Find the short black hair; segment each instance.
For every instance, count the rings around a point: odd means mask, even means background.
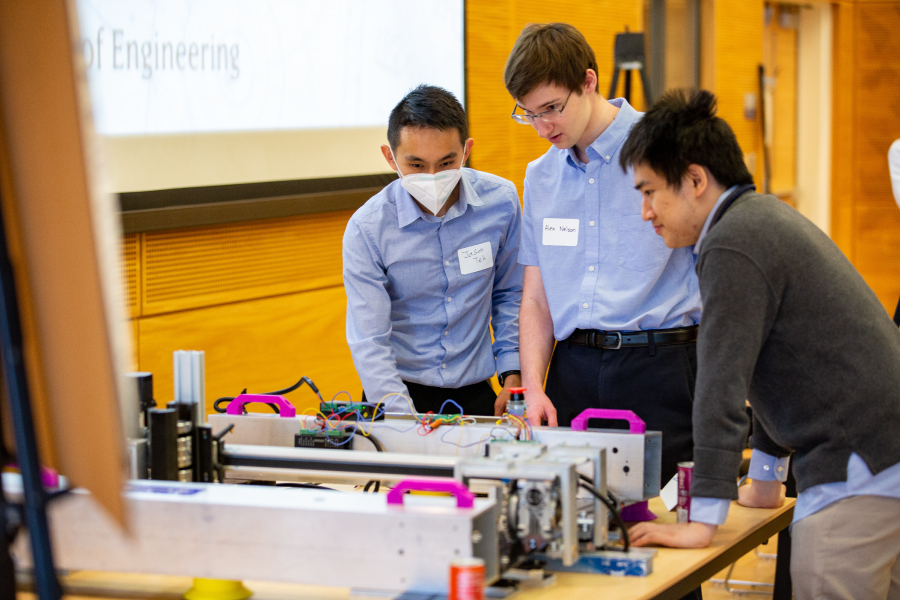
[[[632,129],[620,153],[620,164],[624,171],[629,165],[644,164],[665,178],[668,184],[678,190],[690,164],[695,164],[705,167],[719,184],[727,188],[737,185],[752,184],[753,179],[743,160],[743,154],[732,129],[722,118],[716,116],[716,98],[710,91],[677,89],[665,93]]]
[[[403,128],[408,127],[420,128],[428,127],[440,130],[456,129],[459,133],[461,142],[464,146],[469,136],[466,112],[454,94],[442,88],[423,84],[410,91],[392,110],[388,125],[388,139],[391,149],[395,151],[400,142],[400,135]]]

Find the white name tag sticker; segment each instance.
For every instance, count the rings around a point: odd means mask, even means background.
[[[491,245],[490,241],[458,250],[458,256],[462,276],[493,267],[493,259]]]
[[[578,241],[579,219],[543,218],[543,232],[542,241],[544,246],[577,246]]]

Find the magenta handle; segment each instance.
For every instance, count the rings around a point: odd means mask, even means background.
[[[452,494],[457,499],[457,508],[473,508],[475,495],[462,483],[454,479],[438,479],[415,478],[400,481],[387,495],[387,504],[392,505],[403,505],[405,492],[410,491],[443,492]]]
[[[44,487],[51,488],[57,488],[60,484],[60,480],[58,472],[48,467],[41,466],[39,470],[41,482]],[[17,463],[13,462],[7,466],[18,469]]]
[[[576,431],[586,431],[588,420],[594,418],[625,420],[629,422],[629,429],[630,433],[646,433],[646,424],[633,412],[629,410],[607,409],[586,409],[571,421],[571,430]]]
[[[278,405],[280,416],[284,418],[294,418],[296,415],[296,409],[287,399],[279,395],[247,394],[241,394],[229,403],[226,410],[226,414],[233,415],[242,415],[244,405],[251,403],[270,403]]]

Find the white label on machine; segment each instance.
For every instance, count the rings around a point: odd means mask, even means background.
[[[668,511],[672,511],[677,504],[678,494],[677,475],[672,478],[660,492],[660,497],[663,501]]]

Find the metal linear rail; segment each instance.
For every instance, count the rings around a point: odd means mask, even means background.
[[[254,480],[259,481],[310,481],[336,483],[357,483],[369,480],[396,481],[410,477],[452,477],[459,459],[454,457],[432,456],[398,453],[357,452],[321,449],[243,445],[227,443],[220,452],[220,461],[224,468],[226,481]]]

